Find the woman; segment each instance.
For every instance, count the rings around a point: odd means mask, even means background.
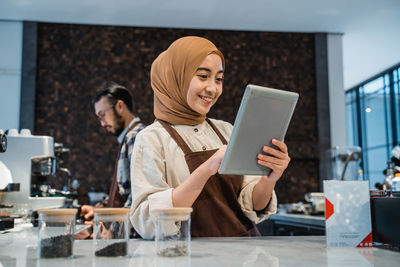
[[[222,93],[225,63],[222,53],[209,40],[198,37],[183,37],[176,41],[153,62],[151,72],[151,85],[154,92],[154,113],[157,120],[137,135],[131,163],[132,191],[132,206],[130,216],[132,224],[142,237],[147,239],[154,237],[153,211],[160,208],[183,207],[193,207],[191,232],[193,236],[245,236],[258,234],[255,224],[267,218],[271,214],[276,212],[277,201],[273,188],[290,161],[285,143],[277,140],[271,141],[278,149],[263,147],[263,154],[258,154],[258,164],[268,167],[273,170],[269,176],[257,177],[219,175],[217,172],[225,151],[227,142],[232,130],[232,125],[220,120],[206,119],[206,115]]]

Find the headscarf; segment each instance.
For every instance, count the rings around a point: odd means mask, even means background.
[[[212,53],[217,53],[221,58],[224,69],[225,63],[223,55],[212,42],[204,38],[192,36],[188,36],[179,39],[172,43],[167,50],[163,52],[156,58],[152,64],[150,76],[151,76],[151,85],[154,92],[154,114],[157,119],[163,120],[173,124],[194,125],[202,123],[207,116],[202,115],[190,108],[187,102],[187,94],[190,83],[197,69],[207,56]]]

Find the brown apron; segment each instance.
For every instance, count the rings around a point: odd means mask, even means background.
[[[109,193],[109,197],[107,205],[107,207],[123,207],[126,201],[121,195],[119,192],[118,188],[117,175],[118,167],[118,163],[120,156],[121,149],[126,137],[127,133],[131,131],[134,128],[141,122],[137,121],[130,126],[124,137],[122,141],[119,145],[118,152],[118,154],[115,166],[114,173]]]
[[[202,191],[192,206],[193,210],[191,218],[191,235],[194,237],[212,237],[245,236],[261,236],[254,223],[244,214],[238,201],[238,199],[242,186],[243,180],[243,176],[223,175],[217,173],[211,176],[205,185]],[[174,128],[166,121],[158,120],[183,151],[185,155],[186,162],[191,173],[199,166],[213,155],[218,149],[193,152]],[[227,141],[213,123],[208,119],[206,119],[220,139],[225,146]]]

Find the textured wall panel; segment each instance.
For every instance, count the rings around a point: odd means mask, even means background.
[[[246,84],[250,83],[294,91],[300,93],[300,99],[286,137],[292,159],[290,166],[278,184],[277,189],[279,202],[295,202],[303,200],[304,194],[318,189],[318,145],[315,83],[314,34],[196,30],[143,28],[57,24],[38,24],[38,55],[35,121],[35,134],[50,135],[71,149],[71,154],[67,165],[75,178],[79,180],[84,190],[107,191],[113,171],[117,147],[115,138],[106,134],[100,127],[94,115],[91,98],[95,91],[107,81],[115,81],[133,89],[137,107],[143,120],[149,123],[153,120],[153,96],[149,81],[149,73],[152,61],[176,39],[188,35],[196,35],[208,38],[224,53],[226,60],[226,69],[223,95],[210,113],[210,117],[233,122]],[[54,184],[65,183],[65,178],[58,177]]]

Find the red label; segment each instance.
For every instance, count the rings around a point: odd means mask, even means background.
[[[326,220],[328,220],[330,216],[334,213],[334,206],[326,197],[325,199],[325,214]]]
[[[372,247],[372,232],[371,232],[356,246],[359,247]]]

